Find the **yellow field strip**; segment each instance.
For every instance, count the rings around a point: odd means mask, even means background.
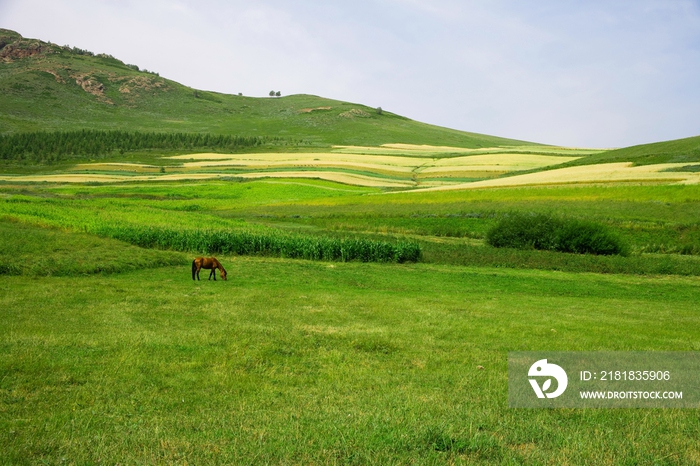
[[[530,154],[506,154],[500,153],[437,159],[429,159],[401,156],[325,153],[264,153],[262,154],[195,154],[167,157],[171,159],[188,160],[195,160],[182,163],[184,168],[189,169],[220,167],[235,167],[243,169],[282,168],[355,168],[365,170],[403,174],[417,173],[446,174],[457,171],[486,171],[503,172],[535,169],[563,163],[579,158]]]
[[[140,175],[131,176],[121,175],[93,174],[67,174],[12,176],[0,176],[0,181],[31,182],[80,183],[91,183],[95,182],[102,183],[148,181],[205,180],[233,176],[229,174],[210,173],[192,173],[190,174],[171,174],[144,176]],[[286,172],[257,172],[233,175],[238,178],[254,179],[265,178],[297,178],[318,179],[365,187],[380,187],[405,188],[412,187],[416,184],[409,181],[403,182],[367,176],[334,172],[314,171]]]
[[[151,165],[128,163],[94,163],[90,164],[79,164],[73,167],[74,170],[93,170],[120,171],[143,172],[149,172],[158,171],[161,167]]]
[[[539,168],[565,163],[580,158],[576,157],[551,156],[532,154],[487,154],[481,155],[465,156],[435,160],[431,162],[423,164],[422,172],[427,173],[452,170],[475,171],[510,171],[527,170]]]
[[[443,157],[456,154],[475,155],[481,154],[496,153],[546,154],[566,156],[583,156],[603,152],[605,149],[590,149],[549,146],[516,146],[477,148],[472,149],[455,147],[403,144],[385,144],[380,146],[333,146],[333,152],[340,153],[351,153],[369,155],[403,155],[417,157]]]
[[[405,176],[410,175],[414,168],[412,167],[355,162],[347,161],[319,161],[300,160],[287,162],[257,161],[244,164],[236,161],[191,162],[182,164],[187,169],[210,168],[214,167],[223,168],[237,168],[249,170],[291,168],[303,170],[321,168],[325,169],[336,168],[346,168],[380,172],[386,172],[400,176]]]
[[[416,179],[443,179],[446,181],[453,178],[468,178],[473,179],[494,178],[510,173],[507,171],[481,170],[482,169],[466,170],[457,169],[459,170],[449,170],[432,172],[428,171],[422,171],[416,174]],[[448,183],[450,184],[456,183],[453,181]]]
[[[281,172],[265,172],[236,174],[237,177],[253,179],[258,178],[309,178],[320,179],[358,186],[373,187],[413,187],[415,184],[409,181],[404,182],[372,177],[368,176],[343,173],[338,172],[310,171],[290,172],[285,171]]]
[[[22,175],[12,176],[4,175],[0,176],[0,181],[39,182],[81,183],[96,182],[113,182],[136,181],[164,181],[187,180],[194,180],[218,178],[228,175],[222,174],[202,174],[198,173],[186,174],[143,175],[135,175],[131,176],[125,175],[91,174],[69,174],[41,175]]]
[[[454,153],[458,152],[471,153],[500,152],[524,152],[547,153],[557,154],[586,155],[603,152],[610,149],[600,149],[578,148],[555,146],[529,145],[470,149],[444,146],[417,145],[396,143],[397,144],[384,144],[379,147],[401,150]],[[335,146],[338,147],[351,148],[356,146]]]
[[[425,191],[509,187],[539,185],[633,182],[662,182],[684,184],[700,184],[700,172],[664,172],[663,170],[687,166],[687,163],[673,163],[639,166],[634,167],[631,162],[623,162],[570,167],[502,178],[423,189],[413,191]]]
[[[166,157],[164,158],[180,160],[193,160],[182,164],[186,167],[191,167],[225,165],[232,165],[251,166],[273,164],[281,165],[286,164],[290,166],[301,163],[307,164],[335,162],[366,163],[412,168],[420,165],[425,162],[415,158],[396,156],[370,156],[359,154],[319,153],[259,153],[255,154],[194,154]]]

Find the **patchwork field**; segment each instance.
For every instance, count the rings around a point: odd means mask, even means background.
[[[546,185],[569,184],[629,183],[700,184],[700,174],[698,170],[700,164],[672,163],[635,166],[630,162],[579,166],[555,169],[497,179],[458,184],[435,188],[426,188],[434,190],[459,189],[471,189],[505,187]]]
[[[315,178],[362,186],[397,188],[409,188],[450,185],[466,180],[477,180],[497,177],[521,171],[534,170],[573,161],[591,151],[560,148],[541,149],[537,146],[510,148],[467,149],[454,147],[420,146],[405,144],[392,144],[379,147],[338,146],[327,152],[289,152],[233,154],[215,153],[184,154],[164,157],[169,164],[162,169],[156,165],[120,162],[81,163],[71,167],[59,174],[39,174],[19,176],[0,176],[0,180],[10,181],[91,182],[143,181],[217,178],[221,176],[239,176],[243,178],[283,177],[300,178]]]
[[[106,162],[84,163],[66,167],[59,173],[37,173],[29,175],[0,175],[0,181],[98,183],[133,181],[157,181],[200,180],[235,177],[242,179],[277,178],[299,178],[318,179],[359,186],[401,189],[452,190],[538,185],[619,183],[636,183],[697,184],[700,180],[700,164],[686,163],[664,163],[636,166],[631,162],[604,163],[589,165],[565,166],[599,151],[538,146],[470,149],[453,147],[403,144],[386,144],[380,147],[358,146],[336,146],[331,151],[303,152],[219,153],[196,153],[161,157],[163,165],[121,162]]]

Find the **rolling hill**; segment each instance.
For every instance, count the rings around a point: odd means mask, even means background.
[[[368,106],[308,95],[263,98],[223,94],[190,88],[133,65],[129,65],[112,56],[26,38],[13,31],[0,28],[0,158],[9,162],[0,167],[10,181],[41,181],[114,182],[139,176],[149,179],[230,177],[296,177],[328,179],[345,183],[392,188],[457,189],[549,184],[642,182],[697,183],[700,157],[700,136],[614,150],[589,150],[561,148],[444,128],[426,124]],[[262,158],[203,156],[197,152],[259,152]],[[98,159],[115,163],[86,165],[74,163]],[[15,178],[19,173],[38,174],[39,178]],[[167,177],[160,176],[163,164],[169,168]],[[295,154],[279,159],[269,153]],[[56,137],[39,134],[35,132],[58,132]],[[53,164],[53,173],[46,173],[46,163]],[[166,157],[182,154],[181,161]],[[28,160],[39,164],[27,169]],[[631,169],[638,165],[647,165],[645,169]],[[64,171],[56,172],[58,161]]]
[[[111,56],[25,38],[15,32],[0,28],[0,134],[35,131],[112,130],[159,132],[189,132],[236,135],[285,137],[304,140],[307,144],[325,146],[336,144],[357,145],[378,145],[398,142],[471,148],[522,145],[521,141],[453,130],[422,123],[388,112],[357,104],[308,95],[295,95],[278,98],[259,98],[196,90],[125,63]]]
[[[668,163],[675,163],[696,162],[700,162],[700,136],[633,146],[604,152],[586,157],[566,164],[569,165],[585,165],[605,163],[628,162],[632,162],[636,165],[646,165]]]

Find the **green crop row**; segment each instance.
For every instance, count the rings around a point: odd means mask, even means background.
[[[260,225],[248,224],[236,219],[225,219],[197,212],[172,211],[154,208],[123,200],[119,201],[91,200],[75,200],[68,202],[62,199],[35,198],[31,196],[14,196],[6,199],[0,199],[0,216],[43,226],[55,227],[117,239],[140,247],[213,254],[261,255],[316,260],[378,262],[398,262],[417,261],[421,254],[421,247],[413,242],[391,242],[367,239],[333,238],[325,236],[311,236],[292,234]],[[210,225],[208,229],[196,228],[200,224]],[[168,225],[178,224],[179,228],[175,229]]]
[[[402,262],[416,261],[420,258],[421,250],[418,244],[410,242],[400,242],[392,243],[381,241],[362,239],[348,239],[291,235],[272,231],[268,233],[257,233],[241,231],[203,230],[177,230],[162,228],[135,226],[115,226],[105,225],[93,227],[91,232],[101,236],[110,237],[142,247],[214,254],[260,255],[315,260],[337,261],[388,262]]]

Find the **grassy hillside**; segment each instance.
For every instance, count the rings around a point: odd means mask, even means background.
[[[396,142],[443,145],[471,148],[518,145],[523,142],[442,128],[414,121],[386,111],[380,112],[367,106],[308,95],[296,95],[277,98],[258,98],[201,91],[187,87],[149,72],[139,71],[137,66],[126,64],[109,55],[96,55],[80,49],[62,47],[32,39],[24,39],[17,33],[0,28],[0,134],[43,130],[60,131],[87,129],[169,132],[192,132],[257,136],[276,136],[302,140],[309,144],[326,145],[333,144],[376,145]]]
[[[625,162],[632,162],[636,165],[645,165],[665,163],[671,163],[700,162],[700,136],[696,136],[682,139],[639,145],[613,150],[591,155],[568,163],[564,166],[586,165],[602,163]]]

